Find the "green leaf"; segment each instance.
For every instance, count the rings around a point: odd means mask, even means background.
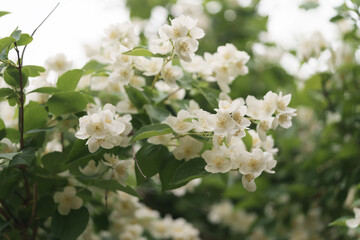
[[[28,93],[31,93],[36,92],[40,93],[51,94],[51,95],[56,93],[63,92],[63,90],[53,87],[40,87],[42,88],[38,88]]]
[[[182,88],[189,90],[193,89],[193,88],[198,86],[198,81],[193,78],[190,74],[185,74],[183,78],[179,80],[177,80],[177,84]]]
[[[6,136],[4,136],[14,143],[18,143],[20,138],[20,134],[18,130],[13,128],[6,128]]]
[[[52,216],[56,210],[57,208],[56,203],[55,203],[52,195],[47,195],[40,197],[40,198],[37,203],[37,206],[47,206],[45,207],[37,207],[36,210],[36,217],[39,218],[47,218]]]
[[[199,87],[197,88],[207,101],[212,109],[214,109],[218,107],[218,97],[220,93],[219,91],[211,88]]]
[[[69,163],[85,156],[90,154],[87,146],[86,145],[87,140],[83,140],[77,139],[74,143],[69,154],[66,159],[66,162]]]
[[[157,136],[162,135],[173,133],[173,131],[168,125],[159,123],[158,124],[154,124],[145,126],[138,130],[133,136],[130,142],[132,142],[143,139],[148,138],[153,136]]]
[[[17,68],[10,66],[8,66],[5,70],[4,74],[4,78],[5,82],[11,86],[18,87],[20,87],[20,76],[19,71]],[[22,71],[22,83],[23,87],[25,87],[27,83],[28,79],[28,76],[27,76],[25,71]]]
[[[341,217],[332,222],[327,225],[330,226],[337,226],[344,227],[348,226],[346,224],[346,220],[351,219],[348,217]]]
[[[16,39],[12,37],[3,37],[5,38],[1,38],[0,41],[0,52],[1,52],[6,48],[7,48],[13,43],[17,40]]]
[[[18,40],[17,41],[17,45],[20,46],[27,45],[32,42],[33,39],[29,34],[25,33],[20,35],[20,39]]]
[[[307,2],[299,6],[299,8],[306,9],[304,10],[309,10],[317,8],[319,5],[319,3],[311,1],[310,1],[308,2]]]
[[[125,86],[125,90],[130,100],[136,108],[141,109],[142,109],[144,105],[149,103],[149,101],[147,97],[145,96],[143,92],[131,86]]]
[[[37,133],[44,132],[53,131],[55,128],[56,127],[47,127],[49,128],[34,129],[31,130],[24,133],[27,134]]]
[[[191,180],[209,175],[210,173],[205,170],[206,162],[201,158],[196,158],[190,160],[179,166],[176,170],[170,183],[173,185],[182,184],[182,183],[186,183]]]
[[[1,11],[0,12],[0,17],[4,16],[10,13],[11,12]]]
[[[45,68],[41,67],[42,66],[30,65],[25,65],[27,66],[23,66],[22,70],[27,74],[27,76],[31,77],[35,77],[39,76],[41,72],[45,72]]]
[[[4,122],[1,118],[0,121],[0,140],[2,140],[6,135],[6,127]]]
[[[243,141],[246,147],[247,151],[250,151],[252,147],[253,143],[252,137],[245,129],[246,134],[245,137],[242,138]]]
[[[11,95],[15,95],[16,97],[16,94],[12,89],[8,88],[1,88],[0,91],[0,98],[3,98]]]
[[[14,157],[15,156],[20,153],[18,153],[18,152],[16,153],[0,153],[0,159],[3,159],[12,160]]]
[[[55,94],[48,100],[47,105],[49,107],[49,111],[57,116],[64,114],[73,113],[85,110],[86,108],[87,103],[89,102],[87,98],[82,94],[78,92],[61,92]]]
[[[165,58],[164,57],[164,56],[160,54],[154,54],[148,50],[144,47],[143,46],[139,46],[134,48],[133,49],[123,53],[123,54],[127,55],[136,56],[153,57]]]
[[[170,155],[165,159],[164,159],[161,167],[159,172],[160,180],[162,184],[162,191],[164,191],[174,189],[184,185],[184,184],[173,185],[172,183],[172,179],[178,167],[183,164],[183,161],[176,160],[174,156],[172,154],[168,154]]]
[[[57,82],[57,88],[67,91],[73,91],[75,90],[80,79],[83,73],[83,71],[79,69],[74,69],[64,73],[64,74],[60,76]]]
[[[12,220],[8,221],[6,221],[1,218],[0,219],[0,234],[6,227],[11,226],[12,222]]]
[[[146,177],[148,179],[158,173],[160,169],[162,161],[167,159],[166,158],[169,156],[169,152],[165,146],[161,145],[154,145],[146,143],[146,144],[142,146],[140,150],[136,153],[136,158],[138,162],[140,168],[143,173]],[[136,166],[135,168],[137,183],[138,185],[142,183],[146,180],[140,172],[138,168]]]
[[[47,127],[48,113],[45,108],[45,107],[33,102],[32,103],[34,104],[30,104],[25,107],[24,112],[24,132],[27,132],[34,129],[41,129]]]
[[[164,121],[171,113],[167,110],[164,108],[158,107],[148,104],[144,106],[144,108],[148,115],[152,123],[160,123]]]
[[[22,31],[17,29],[17,28],[12,32],[11,37],[13,37],[17,42],[20,38],[20,36]]]
[[[107,65],[108,64],[103,64],[95,60],[91,60],[81,69],[84,71],[84,75],[85,75],[95,72],[103,70]]]
[[[66,166],[64,165],[66,158],[65,154],[61,152],[56,152],[56,151],[44,155],[41,159],[41,161],[43,164],[45,169],[51,173],[57,173],[62,172],[66,170]]]
[[[25,165],[30,166],[32,161],[35,159],[35,152],[36,152],[35,148],[25,148],[19,153],[15,155],[12,159],[9,164],[11,166],[20,165],[24,164]]]
[[[89,221],[89,213],[86,207],[82,207],[76,211],[72,209],[68,215],[60,215],[57,210],[52,217],[51,226],[51,230],[53,235],[62,240],[74,240],[83,233],[87,226]]]
[[[14,189],[14,188],[18,183],[19,179],[23,176],[20,175],[20,171],[17,170],[19,169],[13,168],[3,168],[1,172],[0,173],[0,190],[1,188],[0,195],[0,199],[3,200],[7,200],[9,199],[9,195],[13,193]]]

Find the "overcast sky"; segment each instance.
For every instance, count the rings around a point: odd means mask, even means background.
[[[2,0],[0,7],[0,11],[8,11],[12,13],[4,17],[0,18],[0,37],[8,36],[17,26],[24,32],[31,34],[36,27],[60,1],[60,5],[56,10],[37,32],[33,42],[28,46],[25,58],[25,64],[33,64],[42,65],[46,59],[59,53],[64,53],[69,59],[73,61],[76,67],[81,67],[86,61],[85,53],[83,45],[97,42],[104,34],[104,29],[112,24],[124,21],[128,19],[128,14],[123,0],[25,0]],[[314,31],[320,30],[330,40],[333,36],[332,26],[327,23],[328,19],[335,14],[331,7],[338,4],[343,0],[318,0],[323,4],[321,8],[307,12],[299,10],[297,6],[302,0],[263,0],[260,10],[261,12],[270,14],[269,31],[275,40],[286,47],[292,44],[296,38]]]

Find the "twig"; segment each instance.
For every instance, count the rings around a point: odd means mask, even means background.
[[[15,47],[15,50],[17,54],[18,62],[18,66],[17,68],[19,72],[19,81],[20,87],[19,106],[19,122],[20,140],[20,150],[24,149],[24,115],[23,117],[24,111],[24,91],[23,87],[22,70],[22,58],[20,58],[20,53],[16,42],[14,43]]]
[[[10,221],[11,218],[7,213],[1,206],[0,208],[0,214],[4,217],[6,221]]]
[[[41,26],[50,16],[55,10],[59,5],[61,3],[59,2],[53,9],[45,18],[35,29],[31,35],[31,37],[33,37],[35,33]],[[23,49],[21,59],[25,58],[24,57],[24,54],[27,47],[27,45],[25,45]]]
[[[35,218],[37,203],[37,183],[35,182],[33,186],[33,196],[32,207],[32,211],[31,216],[28,223],[28,226],[31,226]]]
[[[136,158],[134,148],[134,143],[132,143],[132,155],[136,165],[138,169],[142,176],[146,179],[146,177],[142,171],[140,167],[137,159]]]

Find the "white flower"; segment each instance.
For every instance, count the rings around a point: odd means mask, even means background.
[[[100,161],[96,166],[96,162],[94,160],[90,160],[87,165],[83,168],[81,168],[79,167],[80,172],[87,176],[93,176],[99,174],[103,171],[105,170],[104,166]]]
[[[162,67],[163,63],[163,59],[161,58],[150,58],[150,59],[143,57],[137,57],[135,63],[136,68],[144,72],[142,73],[146,76],[153,76],[159,73]]]
[[[199,43],[195,39],[188,37],[182,37],[178,39],[177,39],[174,44],[175,48],[175,52],[179,57],[182,60],[186,62],[191,62],[195,52],[197,51]]]
[[[109,45],[113,45],[120,44],[129,49],[133,48],[139,44],[139,36],[136,35],[134,31],[134,27],[131,23],[127,22],[125,22],[118,24],[114,25],[110,25],[105,31],[106,35],[107,35],[105,39],[104,40],[105,43]]]
[[[198,178],[190,181],[185,185],[179,188],[170,191],[174,194],[174,195],[178,197],[183,196],[188,192],[193,192],[195,188],[196,187],[201,184],[201,178]]]
[[[82,199],[76,196],[76,190],[75,188],[71,186],[66,186],[68,187],[65,187],[63,192],[56,192],[53,197],[55,203],[59,203],[59,205],[58,210],[61,215],[68,215],[71,209],[78,209],[82,206],[83,202]]]
[[[146,83],[145,78],[141,77],[142,76],[132,75],[134,76],[130,79],[129,84],[135,88],[139,89],[140,91],[142,87],[146,85]]]
[[[257,148],[258,149],[253,149],[251,153],[244,151],[240,153],[238,157],[239,157],[240,161],[239,172],[245,175],[250,174],[259,176],[263,170],[267,167],[267,163],[269,156],[264,154],[262,150]]]
[[[210,77],[212,73],[212,69],[209,64],[206,63],[203,57],[196,55],[192,57],[192,62],[180,61],[181,65],[184,69],[186,71],[190,73],[196,73],[198,76],[194,78],[200,77],[207,81],[212,80],[214,79],[210,78]]]
[[[180,142],[178,147],[173,151],[173,153],[176,159],[179,160],[185,159],[185,161],[195,158],[200,156],[200,151],[201,151],[203,147],[203,143],[189,136],[185,136],[185,137],[180,138]]]
[[[59,53],[54,56],[47,59],[46,62],[46,69],[53,70],[59,74],[60,75],[72,68],[72,64],[73,65],[71,61],[69,61],[63,53]]]
[[[360,224],[360,208],[355,207],[353,210],[355,215],[355,218],[346,220],[346,225],[350,228],[357,228]]]
[[[138,112],[137,108],[135,107],[129,99],[127,95],[125,95],[124,99],[120,101],[116,104],[116,109],[118,113],[128,113],[133,114]]]
[[[133,79],[134,74],[134,70],[132,68],[126,67],[123,67],[115,69],[109,76],[109,81],[114,83],[118,82],[122,84],[120,85],[127,85],[129,82],[132,77]]]
[[[180,134],[185,133],[189,131],[194,127],[192,122],[187,121],[187,119],[189,119],[192,117],[190,113],[188,111],[184,110],[180,110],[178,113],[177,117],[172,116],[168,116],[164,121],[164,123],[165,123],[171,127],[175,132]]]
[[[208,131],[213,131],[214,129],[214,127],[209,125],[209,120],[215,117],[211,114],[210,113],[205,111],[201,109],[198,110],[196,110],[193,112],[195,116],[193,117],[197,118],[197,120],[193,119],[192,121],[195,127],[195,131],[198,132]]]
[[[275,119],[274,120],[272,124],[272,127],[275,128],[279,125],[284,128],[290,128],[292,125],[292,117],[296,116],[297,114],[294,112],[281,112],[277,114]],[[294,110],[295,112],[295,109]]]
[[[151,222],[151,226],[149,229],[153,237],[160,239],[166,239],[170,238],[172,232],[171,231],[171,227],[173,223],[173,219],[168,215],[163,219],[156,220]]]
[[[126,186],[126,181],[128,177],[128,173],[131,167],[133,167],[133,161],[131,160],[120,160],[115,164],[113,166],[113,176],[121,185]]]
[[[248,175],[243,175],[242,178],[242,183],[245,189],[250,192],[254,192],[256,189],[256,185],[254,181],[255,177],[251,174],[246,174]]]
[[[169,40],[168,36],[164,33],[162,29],[160,28],[158,32],[160,37],[159,39],[153,39],[149,41],[149,49],[151,52],[156,54],[157,53],[164,55],[165,55],[171,52],[173,48],[173,47],[170,41]]]
[[[211,209],[208,215],[210,222],[215,223],[220,223],[231,216],[234,211],[234,207],[232,203],[229,201],[222,201],[221,203],[215,204],[212,207],[211,205]]]
[[[230,114],[227,111],[219,110],[218,111],[214,116],[214,117],[208,120],[211,127],[214,128],[214,133],[217,134],[222,135],[226,135],[230,133],[234,128],[235,126],[235,122],[232,118]]]
[[[205,166],[205,170],[212,173],[217,173],[219,172],[224,173],[230,171],[232,168],[232,161],[230,158],[230,153],[229,149],[224,146],[220,146],[219,148],[205,151],[202,155],[202,158],[206,161],[207,165]]]
[[[203,38],[205,34],[203,30],[197,27],[196,28],[197,20],[192,19],[191,17],[181,15],[181,16],[171,20],[171,26],[167,25],[165,25],[161,28],[164,33],[170,38],[176,39],[177,38],[183,37],[188,35],[192,38],[194,39],[198,39]]]
[[[87,144],[91,153],[95,152],[101,147],[106,149],[110,149],[116,146],[125,146],[128,144],[128,140],[127,136],[130,132],[132,130],[132,126],[130,122],[131,118],[130,114],[119,117],[115,112],[116,107],[110,104],[106,104],[103,109],[100,109],[96,112],[88,111],[88,115],[80,118],[79,121],[80,128],[78,132],[76,132],[75,136],[80,139],[88,139]]]
[[[176,87],[177,86],[176,81],[177,80],[181,79],[183,76],[183,72],[181,68],[177,66],[172,66],[170,61],[168,64],[163,67],[161,71],[161,74],[162,80],[163,78],[165,82],[172,87]]]
[[[171,86],[163,81],[157,81],[155,85],[156,89],[157,89],[168,94],[168,99],[164,102],[166,103],[171,100],[179,100],[184,99],[186,93],[185,89],[179,89],[177,85],[175,86]]]

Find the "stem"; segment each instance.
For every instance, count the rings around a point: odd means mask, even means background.
[[[160,72],[162,72],[161,71],[167,63],[168,63],[173,59],[174,55],[174,47],[172,41],[171,42],[171,43],[173,47],[172,51],[170,55],[170,57],[166,58],[161,68]],[[151,88],[152,89],[154,88],[155,84],[159,78],[160,77],[160,73],[158,73],[157,76],[156,74],[152,83]]]
[[[28,226],[31,226],[35,218],[37,203],[37,183],[34,183],[33,188],[33,196],[32,205],[33,203],[32,208],[32,213],[28,223]]]
[[[59,2],[53,9],[45,18],[35,29],[31,35],[31,37],[33,37],[35,33],[41,26],[50,16],[55,10],[59,5],[61,3]],[[23,50],[22,53],[21,59],[25,58],[24,57],[24,54],[27,47],[27,45],[25,45]]]
[[[134,143],[132,143],[132,155],[136,165],[138,169],[142,176],[146,179],[146,177],[142,171],[138,163],[138,160],[136,158],[134,148]]]
[[[24,143],[24,115],[23,117],[24,111],[24,92],[22,74],[22,60],[20,57],[20,53],[16,42],[14,43],[15,47],[15,50],[17,54],[18,62],[18,66],[17,68],[19,72],[19,82],[20,86],[19,105],[19,122],[20,140],[20,150],[24,149],[25,148]]]

